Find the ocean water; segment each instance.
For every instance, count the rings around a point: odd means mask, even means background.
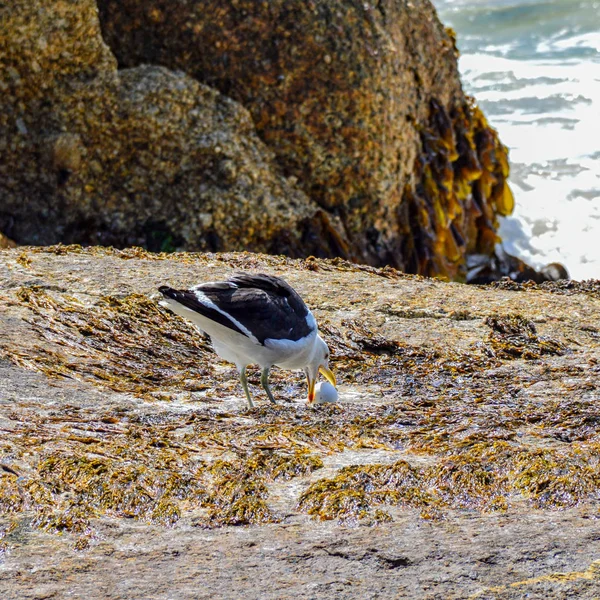
[[[465,91],[475,97],[492,125],[498,130],[502,141],[510,148],[511,184],[516,200],[514,215],[502,220],[500,231],[507,251],[538,267],[551,262],[559,262],[565,265],[573,279],[600,278],[600,0],[433,0],[442,22],[455,30],[461,56],[459,64]]]

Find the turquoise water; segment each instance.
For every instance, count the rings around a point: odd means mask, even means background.
[[[556,261],[564,263],[574,279],[600,278],[600,0],[433,0],[442,22],[453,27],[457,33],[462,78],[465,91],[475,97],[509,149],[512,168],[511,181],[517,204],[514,216],[502,220],[501,232],[506,250],[537,266]]]

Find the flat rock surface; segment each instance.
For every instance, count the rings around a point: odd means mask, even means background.
[[[600,592],[598,421],[600,286],[597,282],[480,287],[446,283],[337,261],[296,260],[248,254],[152,255],[139,250],[22,248],[0,251],[0,584],[3,598],[366,598],[596,598]],[[158,285],[185,286],[226,276],[236,270],[268,272],[285,277],[301,294],[313,311],[332,350],[332,365],[339,382],[339,404],[307,408],[305,383],[300,375],[273,369],[272,387],[279,404],[268,405],[254,370],[250,382],[258,408],[248,410],[234,369],[211,352],[210,345],[193,328],[155,304]]]

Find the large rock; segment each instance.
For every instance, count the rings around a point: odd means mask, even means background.
[[[465,277],[465,254],[492,255],[497,241],[497,216],[511,213],[514,203],[506,181],[508,170],[506,151],[478,109],[463,95],[457,67],[457,54],[452,35],[443,28],[429,0],[385,0],[380,2],[313,0],[280,0],[258,3],[253,0],[194,0],[176,3],[165,0],[98,0],[105,39],[123,66],[153,63],[179,69],[233,97],[249,109],[262,139],[274,150],[285,172],[298,178],[298,185],[327,211],[340,217],[350,244],[348,255],[359,261],[378,265],[390,264],[406,271],[457,278]]]
[[[21,0],[1,5],[0,66],[2,92],[0,100],[0,230],[19,243],[50,244],[58,241],[125,245],[138,244],[158,251],[185,248],[197,250],[244,249],[300,255],[311,253],[329,255],[338,253],[339,240],[331,221],[307,196],[290,185],[274,166],[271,154],[257,136],[247,111],[237,103],[180,72],[150,66],[118,71],[116,61],[101,37],[95,1]]]
[[[598,440],[600,282],[524,285],[507,282],[487,288],[445,283],[338,261],[302,260],[248,254],[154,255],[138,250],[58,248],[0,250],[0,587],[3,599],[50,598],[315,598],[595,598],[600,580],[597,550],[599,497]],[[158,306],[152,296],[160,284],[183,286],[224,276],[237,269],[266,271],[283,276],[297,288],[313,310],[332,351],[332,364],[340,382],[340,404],[307,409],[302,375],[274,370],[271,382],[279,405],[270,406],[259,387],[259,374],[252,368],[251,385],[258,407],[249,412],[234,368],[220,360],[194,328]]]
[[[482,115],[461,92],[453,39],[442,27],[430,2],[390,0],[373,5],[352,0],[340,2],[184,2],[101,2],[104,33],[124,69],[118,71],[115,57],[102,38],[94,1],[21,0],[1,5],[0,64],[0,230],[18,243],[49,244],[57,241],[142,246],[155,250],[255,250],[299,256],[341,256],[368,263],[394,265],[408,271],[464,279],[466,255],[491,256],[496,242],[496,215],[510,213],[513,199],[506,184],[506,151]],[[181,72],[140,63],[156,63]]]

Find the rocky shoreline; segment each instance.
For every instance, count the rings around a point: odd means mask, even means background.
[[[56,247],[0,250],[0,428],[2,432],[0,483],[0,583],[5,598],[73,597],[162,598],[240,597],[309,597],[522,598],[595,598],[600,576],[598,546],[598,433],[600,285],[596,281],[465,286],[334,260],[301,260],[250,254],[151,254],[139,249]],[[332,362],[340,383],[340,404],[307,409],[302,377],[274,371],[272,385],[279,404],[273,408],[257,392],[258,408],[249,412],[231,366],[219,360],[196,331],[157,305],[152,296],[160,284],[186,285],[227,275],[234,270],[265,271],[285,277],[309,303],[332,350]]]

